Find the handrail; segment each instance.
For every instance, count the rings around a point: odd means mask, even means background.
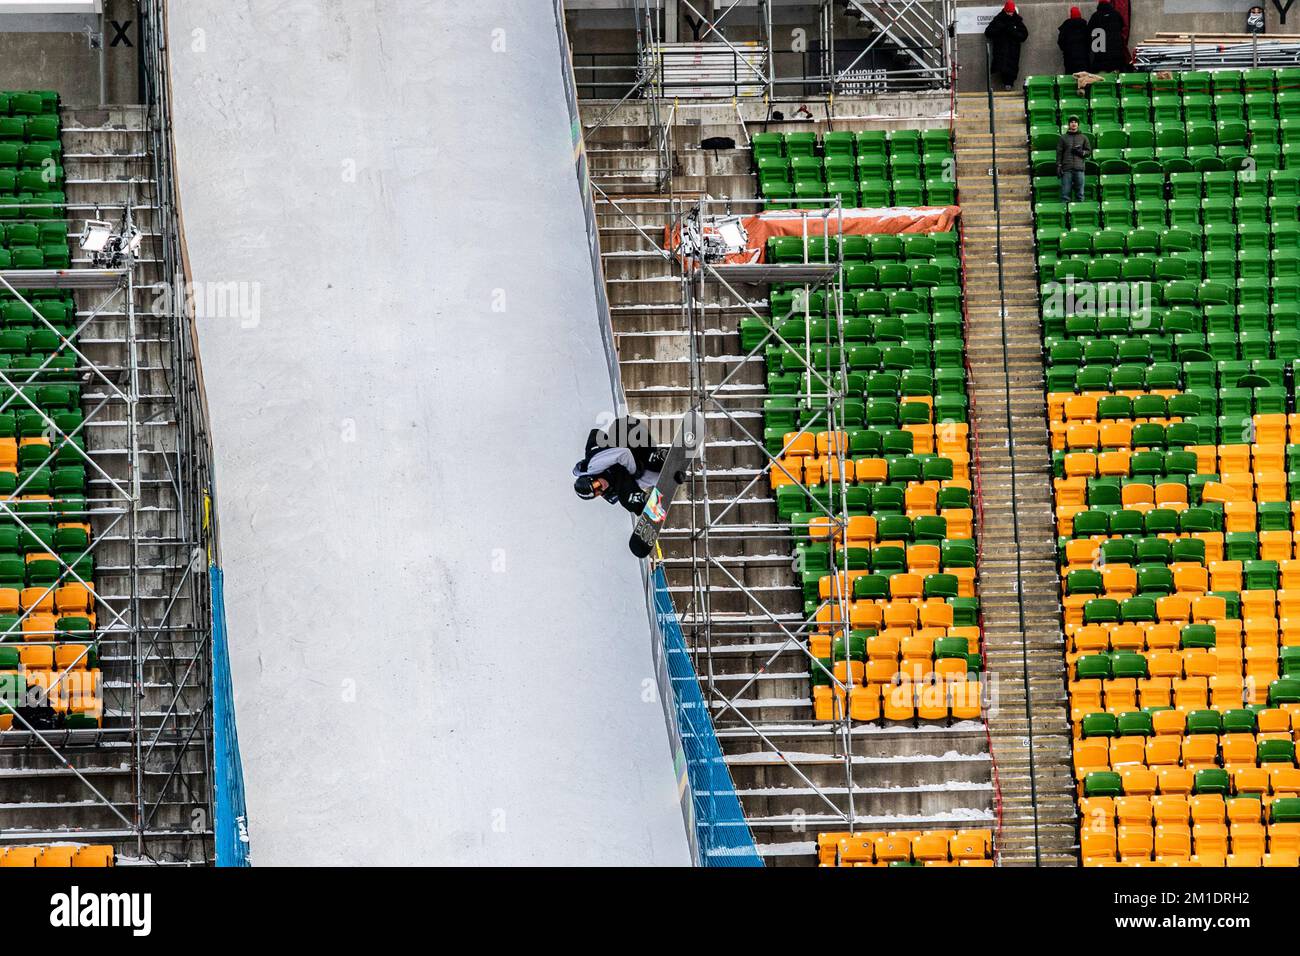
[[[997,158],[996,123],[991,63],[991,45],[985,42],[986,83],[991,151],[991,165],[995,234],[995,254],[997,265],[1003,384],[1008,451],[1010,459],[1010,496],[1012,527],[1015,552],[1017,613],[1021,640],[1022,681],[1024,690],[1034,841],[1034,859],[1036,867],[1041,865],[1041,856],[1037,792],[1035,744],[1033,722],[1032,691],[1028,662],[1026,615],[1023,581],[1023,561],[1017,493],[1016,443],[1012,410],[1006,316],[1006,298],[1000,199],[1000,181]]]

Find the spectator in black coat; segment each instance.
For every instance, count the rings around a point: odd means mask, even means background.
[[[1000,78],[1005,91],[1013,89],[1019,72],[1020,50],[1028,35],[1027,29],[1012,0],[1007,0],[1001,12],[992,19],[986,28],[985,35],[991,46],[990,66],[992,73]]]
[[[1129,61],[1124,39],[1126,26],[1123,18],[1114,8],[1109,0],[1099,0],[1097,9],[1088,21],[1088,26],[1091,34],[1092,72],[1098,73],[1111,72],[1121,72],[1127,69]]]
[[[1068,17],[1058,28],[1058,46],[1062,52],[1064,66],[1062,71],[1066,74],[1073,74],[1089,70],[1090,66],[1090,46],[1091,34],[1087,23],[1083,18],[1079,7],[1072,6]]]

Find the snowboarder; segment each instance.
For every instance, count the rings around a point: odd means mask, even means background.
[[[667,455],[667,449],[655,447],[651,442],[648,428],[638,419],[626,416],[615,420],[607,431],[594,427],[589,434],[585,448],[585,456],[573,468],[575,494],[587,501],[600,497],[613,504],[619,504],[632,514],[639,514],[645,506],[649,491],[654,488]]]
[[[1062,22],[1058,30],[1058,46],[1062,52],[1064,66],[1062,71],[1066,74],[1074,74],[1090,70],[1090,44],[1091,34],[1078,6],[1071,6],[1068,19]]]
[[[1099,0],[1097,8],[1088,21],[1088,26],[1091,36],[1092,64],[1092,72],[1097,73],[1125,71],[1128,65],[1128,57],[1124,37],[1126,25],[1122,16],[1114,8],[1109,0]]]
[[[1027,29],[1012,0],[1007,0],[1001,12],[992,19],[986,28],[985,35],[991,45],[990,70],[1002,79],[1004,91],[1013,89],[1019,70],[1021,45],[1028,37]]]

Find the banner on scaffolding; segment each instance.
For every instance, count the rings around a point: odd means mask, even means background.
[[[754,215],[688,215],[681,226],[670,226],[665,229],[666,248],[673,250],[685,264],[703,256],[705,263],[746,265],[764,262],[768,239],[781,236],[866,235],[948,232],[955,228],[961,210],[956,206],[937,207],[855,208],[840,211],[774,210]]]

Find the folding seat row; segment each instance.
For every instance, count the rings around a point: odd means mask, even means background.
[[[1102,202],[1117,201],[1162,200],[1172,198],[1229,198],[1251,196],[1272,196],[1300,198],[1300,169],[1269,170],[1253,177],[1246,177],[1227,171],[1158,173],[1125,175],[1119,174],[1101,175],[1097,182],[1096,199]],[[1034,178],[1032,185],[1035,197],[1035,208],[1064,205],[1059,198],[1059,179],[1047,176]]]
[[[1136,390],[1117,394],[1100,393],[1078,394],[1071,392],[1053,393],[1049,398],[1049,420],[1053,425],[1064,422],[1072,423],[1095,424],[1110,421],[1154,421],[1165,425],[1174,424],[1201,413],[1200,398],[1194,394],[1171,394],[1167,392],[1146,392]]]
[[[927,234],[897,234],[780,236],[769,239],[766,246],[766,261],[777,263],[791,263],[836,261],[841,257],[846,264],[883,264],[903,262],[918,264],[953,258],[958,254],[954,232]],[[815,290],[804,297],[813,303],[821,293]],[[800,286],[789,293],[803,295]]]
[[[1095,475],[1098,467],[1096,459],[1098,453],[1179,450],[1201,447],[1201,429],[1195,421],[1184,422],[1177,418],[1129,420],[1117,418],[1098,422],[1082,421],[1054,423],[1051,432],[1053,453],[1065,453],[1060,462],[1064,475]]]
[[[64,167],[52,161],[37,167],[30,167],[15,169],[0,166],[0,193],[12,195],[22,193],[37,193],[63,189],[65,181]]]
[[[911,340],[931,342],[937,339],[960,338],[963,332],[960,313],[917,313],[894,315],[845,315],[840,328],[835,320],[816,315],[805,316],[797,314],[772,324],[765,318],[753,316],[742,318],[740,325],[743,350],[748,353],[769,345],[803,352],[804,342],[828,347],[841,341],[850,349],[856,346],[898,344]],[[882,361],[879,356],[874,362],[866,361],[866,367],[879,367]]]
[[[979,680],[955,679],[921,683],[904,680],[897,683],[853,685],[850,692],[840,685],[830,686],[819,684],[812,687],[814,719],[824,721],[843,719],[846,706],[850,720],[869,722],[884,720],[896,722],[958,720],[976,720],[980,718],[982,686]]]
[[[841,208],[878,208],[898,206],[947,206],[956,204],[956,189],[952,183],[941,178],[919,179],[899,179],[892,182],[847,179],[785,181],[773,178],[765,181],[762,188],[769,208],[780,209],[804,209],[831,206],[838,197]]]
[[[1076,660],[1084,654],[1103,652],[1107,650],[1156,653],[1167,652],[1179,654],[1182,661],[1181,652],[1218,651],[1217,630],[1213,624],[1201,623],[1121,623],[1106,622],[1075,627],[1068,636],[1069,653],[1074,655]],[[1224,650],[1229,646],[1225,639]],[[1206,670],[1194,666],[1194,670]]]
[[[878,572],[867,570],[847,570],[825,575],[819,579],[819,598],[835,600],[846,597],[852,600],[888,601],[901,599],[974,597],[974,568],[960,568],[950,572],[938,572],[923,574],[918,572],[890,570]]]
[[[1252,793],[1258,794],[1268,813],[1278,803],[1282,804],[1284,816],[1277,816],[1274,822],[1292,822],[1297,793],[1300,788],[1300,776],[1295,768],[1278,765],[1270,768],[1244,767],[1232,772],[1217,767],[1194,770],[1170,764],[1158,765],[1153,767],[1140,764],[1126,764],[1115,770],[1091,770],[1083,775],[1079,790],[1081,798],[1099,797],[1218,794],[1224,796]],[[1253,789],[1235,789],[1238,780]],[[1269,789],[1258,789],[1266,784]]]
[[[1250,734],[1225,734],[1201,733],[1182,736],[1170,735],[1129,735],[1085,736],[1074,739],[1073,759],[1076,779],[1084,779],[1092,773],[1138,766],[1157,770],[1162,767],[1179,767],[1196,773],[1203,770],[1221,770],[1247,787],[1263,787],[1266,779],[1268,789],[1251,791],[1293,794],[1300,786],[1300,770],[1295,765],[1295,746],[1288,733],[1282,737],[1259,739]],[[1251,775],[1237,775],[1240,770],[1264,771]],[[1111,715],[1087,715],[1085,723],[1091,718]]]
[[[103,716],[102,676],[98,669],[57,670],[25,668],[22,673],[0,672],[0,697],[6,704],[0,725],[0,732],[22,726],[22,721],[14,719],[16,710],[20,714],[23,707],[47,707],[65,729],[90,729],[99,726]]]
[[[1189,650],[1176,658],[1165,652],[1151,652],[1146,656],[1132,652],[1112,652],[1111,656],[1121,656],[1123,665],[1112,664],[1112,675],[1084,677],[1069,684],[1072,719],[1078,722],[1086,715],[1103,711],[1121,714],[1143,708],[1173,708],[1186,711],[1236,709],[1244,705],[1294,710],[1299,685],[1297,677],[1277,677],[1278,648],[1274,646],[1198,654]],[[1180,665],[1185,670],[1189,664],[1200,674],[1187,677],[1149,676],[1151,667],[1148,656],[1170,675]],[[1102,655],[1078,655],[1076,665]],[[1244,677],[1237,662],[1238,656],[1245,661]],[[1223,671],[1235,667],[1239,669],[1229,674]],[[1114,673],[1115,666],[1122,666],[1123,670]]]
[[[816,483],[805,486],[789,483],[785,480],[797,474],[802,459],[781,459],[774,465],[773,482],[779,517],[786,522],[798,522],[797,533],[806,537],[814,526],[829,528],[825,535],[838,541],[841,536],[829,515],[838,514],[842,506],[849,523],[848,536],[850,541],[874,545],[878,540],[876,519],[889,515],[905,515],[909,518],[928,516],[956,509],[969,509],[972,505],[970,482],[953,478],[942,481],[912,481],[896,485],[873,483],[854,485]]]
[[[856,515],[850,517],[845,532],[848,546],[877,548],[882,545],[891,544],[905,546],[912,542],[932,544],[948,540],[970,540],[973,536],[973,511],[969,508],[956,507],[940,509],[937,514],[918,514],[914,517],[898,514]],[[831,519],[826,516],[796,514],[792,523],[794,533],[798,536],[806,520],[807,536],[813,541],[838,539],[838,534]]]
[[[58,141],[60,137],[60,123],[58,115],[42,114],[40,115],[26,115],[0,116],[0,143],[29,143]]]
[[[40,193],[20,193],[16,195],[0,195],[0,219],[5,221],[20,220],[46,221],[63,219],[67,202],[66,194],[59,189]]]
[[[819,863],[824,866],[957,865],[992,864],[993,844],[992,830],[934,830],[848,833],[842,832],[819,833],[817,840]]]
[[[992,863],[993,837],[991,830],[964,829],[952,830],[850,832],[822,832],[817,835],[818,862],[823,866],[906,865],[910,863],[930,865]]]
[[[911,179],[933,178],[937,181],[951,177],[952,153],[937,153],[929,156],[898,154],[888,156],[839,154],[823,156],[760,156],[755,162],[764,196],[772,197],[772,183],[791,182],[813,182],[824,183],[839,180],[866,184],[881,180],[893,180],[894,184]]]
[[[1271,741],[1289,745],[1291,732],[1300,724],[1300,708],[1283,706],[1256,710],[1252,706],[1223,709],[1180,710],[1168,707],[1153,708],[1134,712],[1097,712],[1084,715],[1076,730],[1081,738],[1132,736],[1167,736],[1178,739],[1187,736],[1206,736],[1223,743],[1226,738],[1233,738],[1224,754],[1237,750],[1249,743],[1244,760],[1254,759],[1255,748],[1259,743]]]
[[[833,571],[872,571],[888,576],[904,572],[925,575],[941,572],[958,576],[963,582],[968,571],[975,569],[977,554],[972,540],[947,539],[937,544],[918,543],[901,548],[897,546],[875,545],[874,532],[855,523],[860,516],[851,516],[846,524],[844,544],[836,539],[834,549],[826,542],[798,544],[795,549],[797,566],[817,594],[821,577]]]
[[[62,844],[44,846],[0,847],[0,867],[109,867],[114,865],[114,851],[111,845],[91,845]]]
[[[1064,477],[1052,479],[1056,496],[1058,520],[1065,518],[1068,509],[1070,518],[1084,509],[1098,509],[1117,506],[1146,515],[1157,509],[1168,509],[1176,512],[1175,523],[1188,522],[1179,528],[1187,533],[1222,530],[1222,510],[1207,506],[1208,514],[1195,513],[1185,517],[1184,512],[1200,506],[1198,482],[1200,478],[1213,479],[1217,476],[1190,476],[1186,482],[1178,480],[1181,476],[1159,479],[1107,477],[1089,477],[1090,470],[1095,470],[1095,462],[1075,459],[1073,454],[1066,454],[1062,464]],[[1167,516],[1161,515],[1155,521],[1167,520]]]
[[[0,169],[19,170],[39,169],[51,164],[59,164],[62,159],[62,145],[57,141],[24,143],[8,141],[0,143]]]
[[[1294,867],[1300,864],[1295,850],[1289,848],[1265,852],[1270,843],[1266,828],[1260,823],[1239,822],[1230,826],[1220,823],[1174,824],[1147,824],[1121,823],[1115,828],[1085,828],[1081,833],[1081,850],[1085,866],[1117,859],[1123,863],[1158,861],[1168,863],[1189,863],[1195,861],[1202,865]],[[1290,835],[1283,840],[1289,845]]]
[[[845,655],[844,638],[818,634],[810,644],[810,653],[816,654],[831,643],[831,656],[815,658],[810,664],[811,686],[876,685],[878,690],[885,686],[909,682],[917,686],[952,681],[978,681],[983,659],[978,652],[965,652],[972,634],[978,634],[978,627],[957,629],[925,628],[915,631],[890,627],[875,635],[872,628],[852,632],[849,642],[852,653]]]
[[[85,607],[64,612],[35,610],[18,611],[10,610],[0,614],[0,642],[18,642],[85,641],[94,631],[96,619],[94,596]]]
[[[903,157],[930,154],[951,154],[953,149],[950,129],[936,128],[927,130],[904,129],[889,131],[877,129],[861,131],[857,133],[839,131],[823,133],[820,143],[820,154],[826,157],[855,156]],[[813,157],[819,154],[817,134],[811,132],[777,133],[761,132],[750,138],[755,159],[775,157]]]
[[[920,599],[901,599],[890,601],[854,600],[843,604],[838,599],[824,601],[817,606],[812,616],[817,632],[834,634],[844,629],[844,609],[848,614],[848,623],[851,630],[889,628],[901,633],[934,628],[943,629],[973,627],[979,625],[979,602],[977,597],[955,597]]]
[[[833,577],[846,578],[845,595],[853,598],[853,582],[859,577],[869,575],[884,581],[896,574],[915,574],[923,579],[936,578],[927,588],[923,582],[921,596],[927,598],[954,599],[975,599],[975,571],[972,558],[954,549],[959,545],[973,546],[970,541],[946,541],[942,545],[920,544],[906,546],[887,544],[871,547],[855,542],[845,548],[836,543],[833,556],[823,541],[796,546],[796,552],[800,560],[815,563],[798,571],[806,609],[811,617],[826,600],[839,600],[839,588],[829,579]],[[883,589],[883,599],[889,597],[890,591],[887,582]],[[968,620],[971,613],[963,608],[959,613]],[[874,583],[863,587],[882,590]],[[951,563],[943,564],[945,558]]]
[[[1241,563],[1237,562],[1217,562],[1208,570],[1200,564],[1189,562],[1172,566],[1158,563],[1135,566],[1128,564],[1107,564],[1096,568],[1069,570],[1064,575],[1063,592],[1067,597],[1090,596],[1106,596],[1118,599],[1139,595],[1154,596],[1173,594],[1193,595],[1206,593],[1210,588],[1220,564],[1235,564],[1240,578]]]
[[[1191,94],[1215,94],[1232,92],[1263,93],[1300,89],[1300,70],[1292,68],[1256,68],[1246,70],[1174,71],[1163,73],[1135,72],[1130,73],[1104,74],[1081,90],[1074,74],[1027,76],[1024,84],[1027,98],[1069,99],[1081,97],[1089,102],[1116,98],[1122,95],[1181,92]]]
[[[961,627],[951,626],[944,628],[924,628],[908,633],[901,629],[887,628],[882,631],[872,627],[851,631],[847,639],[842,635],[816,635],[819,641],[816,647],[810,644],[810,651],[823,662],[822,671],[835,673],[836,679],[845,680],[836,670],[846,662],[868,663],[882,661],[896,665],[900,661],[928,664],[944,661],[954,662],[961,667],[951,667],[949,676],[958,677],[970,671],[979,671],[981,664],[978,649],[972,650],[972,642],[979,642],[978,628],[973,626]],[[820,673],[814,666],[812,678],[817,679]]]
[[[1146,286],[1133,287],[1135,283],[1154,284],[1162,288],[1176,281],[1265,282],[1281,290],[1288,288],[1300,272],[1300,251],[1293,248],[1273,249],[1262,243],[1239,247],[1235,245],[1238,227],[1230,226],[1209,240],[1213,245],[1204,251],[1158,256],[1147,254],[1057,254],[1039,265],[1043,277],[1065,285],[1058,309],[1067,315],[1073,311],[1088,311],[1090,301],[1108,301],[1102,296],[1111,295],[1123,303],[1125,298],[1147,311],[1165,311],[1156,294],[1146,295]],[[1119,231],[1134,224],[1123,210],[1107,210],[1102,225],[1103,231]],[[1204,329],[1169,327],[1166,334]]]
[[[34,90],[32,91],[0,91],[0,116],[25,116],[58,115],[60,98],[56,90]]]
[[[43,247],[16,246],[8,249],[0,249],[0,269],[12,269],[16,270],[29,269],[35,270],[44,269],[67,269],[71,267],[71,254],[66,246],[52,245]]]
[[[930,661],[943,658],[965,658],[968,671],[979,671],[982,665],[978,647],[980,638],[978,625],[971,622],[977,619],[977,604],[970,600],[961,601],[954,599],[951,603],[954,609],[954,621],[959,602],[962,623],[947,624],[945,619],[925,627],[903,628],[869,626],[851,629],[847,637],[841,632],[814,631],[810,635],[809,651],[814,658],[822,659],[827,671],[847,660],[863,662],[879,660],[897,661],[900,656],[919,661]]]
[[[869,714],[862,708],[873,706],[870,701],[871,695],[890,694],[896,685],[932,688],[925,706],[952,707],[953,696],[943,683],[978,683],[981,660],[978,654],[971,654],[970,659],[953,657],[936,660],[929,658],[874,657],[863,661],[841,659],[833,662],[828,658],[814,660],[810,666],[810,678],[816,703],[818,687],[830,688],[843,699],[848,685],[863,689],[867,696],[855,708],[850,705],[850,713],[854,720],[877,720],[881,714]],[[976,700],[966,701],[967,689],[963,688],[957,691],[957,706],[976,706]],[[906,642],[915,638],[928,643],[932,639],[927,635],[905,635],[892,635],[893,640]],[[950,714],[937,714],[933,719],[940,719]]]
[[[1294,800],[1287,798],[1271,800],[1267,807],[1259,795],[1226,796],[1220,793],[1203,793],[1193,796],[1174,794],[1083,798],[1079,805],[1081,823],[1089,830],[1105,830],[1116,824],[1185,826],[1191,824],[1265,824],[1269,838],[1276,841],[1275,849],[1300,850],[1300,821]]]
[[[960,333],[961,322],[953,326],[953,320],[961,314],[960,288],[951,280],[938,288],[918,284],[911,288],[873,288],[872,269],[878,281],[879,269],[872,263],[852,263],[846,269],[843,275],[857,283],[856,287],[847,289],[843,298],[818,297],[816,293],[806,299],[784,292],[774,293],[769,300],[770,313],[783,323],[785,319],[794,319],[796,323],[806,323],[807,333],[799,335],[798,341],[837,343],[839,331],[832,322],[838,308],[845,318],[846,338],[853,334],[860,338],[868,327],[874,336],[882,331],[880,323],[849,322],[854,317],[880,318],[891,317],[900,319],[914,330],[910,337],[921,335],[931,338],[946,337],[938,331]],[[949,263],[935,261],[941,271],[953,269]],[[782,329],[794,332],[797,324],[781,324]],[[929,334],[922,332],[922,316],[930,319],[923,324]],[[897,326],[886,325],[883,330],[888,334]]]

